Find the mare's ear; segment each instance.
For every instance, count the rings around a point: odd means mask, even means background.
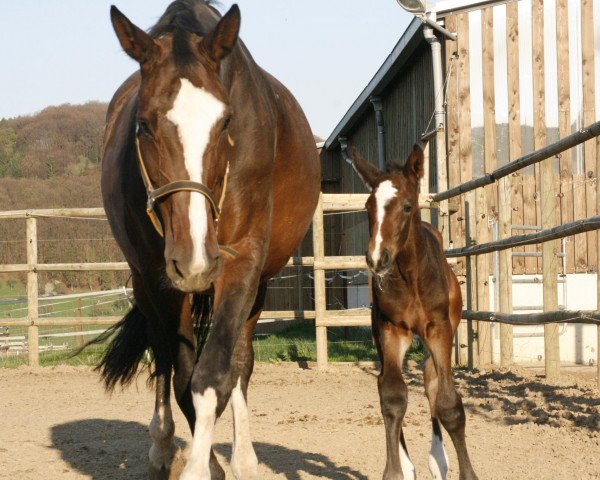
[[[113,4],[110,11],[111,21],[116,34],[123,49],[130,57],[142,64],[149,60],[157,47],[153,39],[145,32],[134,24],[121,12]]]
[[[363,158],[356,148],[350,147],[349,153],[352,160],[352,166],[370,192],[376,184],[376,180],[381,173],[378,169]]]
[[[407,176],[411,175],[415,176],[417,180],[421,179],[424,175],[424,155],[423,148],[421,144],[415,144],[411,153],[405,164],[404,168],[404,172]]]
[[[241,21],[240,9],[235,3],[221,19],[214,29],[203,38],[203,44],[206,51],[210,58],[215,61],[217,65],[232,51],[236,44],[238,37]]]

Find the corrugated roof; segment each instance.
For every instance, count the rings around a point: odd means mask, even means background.
[[[348,132],[367,109],[372,109],[369,98],[374,95],[378,95],[386,88],[410,57],[417,47],[424,39],[422,32],[422,23],[419,19],[414,18],[392,51],[373,77],[329,136],[325,142],[325,149],[328,150],[337,146],[339,136],[343,136]]]

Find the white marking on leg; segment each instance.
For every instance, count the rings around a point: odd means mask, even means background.
[[[163,469],[169,469],[177,450],[177,448],[173,442],[175,426],[172,416],[170,405],[160,405],[155,411],[149,426],[149,432],[152,439],[153,443],[149,451],[149,461],[151,466],[159,470]]]
[[[438,419],[432,420],[438,425],[433,427],[432,442],[428,462],[430,472],[433,480],[445,480],[449,467],[449,460],[445,450]]]
[[[210,480],[210,455],[216,419],[217,398],[216,391],[212,388],[207,388],[203,394],[193,393],[193,402],[196,414],[195,430],[188,460],[186,465],[180,477],[180,480]]]
[[[246,401],[241,386],[241,378],[238,378],[236,386],[232,391],[230,402],[233,414],[234,437],[231,461],[232,470],[236,479],[253,479],[258,478],[258,460],[252,445],[250,431],[249,414]]]
[[[180,78],[181,86],[172,108],[166,116],[177,128],[180,141],[183,149],[185,165],[188,173],[189,180],[203,183],[203,156],[209,141],[210,133],[215,124],[223,116],[225,105],[205,89],[196,87],[188,79]],[[190,233],[193,245],[193,253],[190,268],[202,272],[207,264],[205,245],[205,240],[208,228],[208,219],[206,213],[206,200],[203,195],[191,192],[190,197],[189,211]]]
[[[379,259],[382,240],[383,240],[381,230],[385,217],[385,208],[390,201],[394,198],[397,193],[397,189],[392,184],[391,180],[385,180],[379,184],[375,193],[376,206],[377,212],[377,230],[375,238],[375,245],[371,257],[376,265]]]
[[[400,441],[400,462],[403,475],[405,480],[416,480],[416,470],[407,453],[404,447]]]

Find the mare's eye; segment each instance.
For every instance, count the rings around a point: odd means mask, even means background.
[[[143,136],[147,137],[152,138],[152,133],[146,121],[140,120],[139,120],[137,124],[137,135],[139,136]]]
[[[404,205],[403,209],[405,213],[410,213],[412,210],[412,205],[407,203],[407,204]]]
[[[230,124],[232,117],[233,116],[229,115],[224,119],[223,123],[222,130],[225,131],[227,130]]]

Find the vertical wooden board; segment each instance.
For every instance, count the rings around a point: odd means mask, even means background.
[[[447,40],[445,46],[446,57],[447,91],[447,141],[448,175],[449,187],[451,188],[461,183],[460,173],[459,136],[458,97],[457,59],[458,51],[458,46],[456,41]],[[459,211],[450,217],[451,238],[455,247],[460,247],[465,245],[464,240],[464,221],[458,221],[459,218],[464,218],[464,210],[463,201],[459,202]],[[456,19],[453,15],[445,18],[445,27],[451,31],[456,31]]]
[[[584,124],[588,125],[596,121],[595,108],[595,83],[594,60],[594,29],[593,0],[582,0],[582,52],[583,94]],[[585,173],[588,180],[585,187],[586,197],[586,217],[596,215],[596,192],[597,182],[590,181],[596,177],[596,143],[593,139],[584,143],[585,167]],[[597,272],[597,231],[586,233],[587,239],[588,272]]]
[[[523,225],[536,225],[536,203],[535,199],[536,191],[536,180],[534,176],[530,175],[526,175],[522,177],[523,191]],[[525,257],[525,274],[533,274],[537,273],[537,259],[533,257]],[[525,246],[525,252],[536,252],[537,250],[535,245]],[[518,234],[523,233],[529,233],[522,231],[517,231]]]
[[[545,147],[547,142],[546,127],[545,89],[544,50],[544,17],[543,0],[533,0],[532,5],[532,42],[533,64],[533,87],[534,109],[534,146],[535,150]],[[541,190],[541,180],[540,165],[536,164],[535,172],[537,189],[536,192],[536,199],[539,200],[539,193]],[[540,202],[536,200],[536,224],[541,225],[541,215]],[[537,272],[541,272],[542,266],[541,257],[537,263]]]
[[[461,173],[460,179],[462,183],[472,179],[471,130],[471,112],[470,87],[469,39],[468,14],[461,14],[456,16],[457,28],[459,35],[457,40],[459,57],[457,64],[458,88],[458,111],[459,133],[459,153]]]
[[[518,10],[517,1],[506,5],[507,13],[506,17],[507,25],[507,59],[509,126],[509,160],[514,161],[522,155],[521,138],[520,99],[519,76],[519,43]],[[518,172],[512,176],[511,187],[512,223],[516,225],[523,225],[523,217],[522,173]],[[513,273],[518,274],[524,273],[524,259],[520,257],[513,257]],[[518,248],[512,250],[523,252],[525,248]]]
[[[559,124],[559,135],[561,139],[571,134],[570,119],[570,90],[569,67],[568,4],[568,0],[556,0],[556,20],[558,80]],[[571,187],[573,177],[571,151],[567,150],[561,154],[559,159],[560,195],[561,224],[573,222],[573,191]],[[566,254],[567,272],[572,273],[575,269],[575,252],[573,238],[568,238],[566,246]]]
[[[496,123],[495,106],[494,73],[494,37],[493,16],[492,7],[482,9],[482,56],[484,117],[484,158],[485,172],[489,173],[495,170],[497,165]],[[485,187],[487,215],[493,218],[497,212],[498,188],[495,183]],[[489,241],[489,236],[486,238],[477,238],[480,243]]]
[[[574,214],[575,220],[581,220],[586,218],[586,209],[585,186],[586,181],[584,175],[573,175],[573,181],[571,185],[572,195],[574,199]],[[574,248],[575,252],[575,271],[578,273],[587,272],[587,238],[586,234],[578,234],[573,237]]]
[[[513,174],[512,183],[512,221],[513,225],[524,225],[524,218],[523,211],[524,213],[523,192],[523,176],[521,172],[517,172]],[[521,257],[513,257],[513,274],[524,274],[526,270],[525,267],[525,258]],[[526,252],[525,247],[512,248],[512,252]],[[522,233],[520,230],[516,233]]]

